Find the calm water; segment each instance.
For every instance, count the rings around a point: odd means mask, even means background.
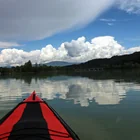
[[[74,76],[75,77],[61,76],[56,77],[38,78],[24,78],[20,79],[10,78],[0,78],[0,118],[4,115],[10,110],[18,103],[24,98],[25,98],[34,90],[52,106],[72,128],[79,136],[83,140],[139,140],[140,138],[140,84],[132,81],[131,82],[127,82],[123,79],[96,80],[92,79]]]

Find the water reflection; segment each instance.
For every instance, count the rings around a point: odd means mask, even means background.
[[[49,100],[51,100],[55,98],[59,98],[69,100],[74,100],[74,104],[79,104],[82,106],[88,106],[90,101],[91,103],[93,100],[100,105],[110,105],[119,104],[121,100],[123,100],[129,90],[140,90],[140,84],[121,82],[115,82],[115,80],[93,80],[88,78],[76,77],[69,77],[65,76],[65,77],[58,76],[58,77],[49,78],[41,79],[36,79],[32,78],[29,84],[22,79],[1,79],[0,82],[0,101],[15,100],[19,98],[27,96],[27,92],[28,94],[30,93],[34,90],[39,93],[42,98],[46,98]]]

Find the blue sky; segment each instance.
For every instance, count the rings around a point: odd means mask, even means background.
[[[140,6],[140,0],[100,0],[96,1],[92,0],[81,0],[73,1],[75,0],[60,1],[38,0],[29,0],[31,1],[24,0],[19,2],[18,0],[11,0],[10,5],[8,0],[0,1],[0,21],[1,19],[0,28],[0,66],[9,65],[19,65],[23,64],[30,59],[34,63],[41,63],[59,60],[59,61],[78,62],[84,62],[92,59],[101,58],[111,57],[115,55],[121,55],[127,53],[132,53],[136,51],[140,51]],[[3,11],[7,8],[7,12]]]
[[[101,16],[97,17],[95,21],[93,21],[85,26],[85,27],[79,29],[77,28],[64,31],[51,36],[52,37],[48,37],[42,40],[31,41],[27,42],[21,42],[22,44],[26,44],[21,48],[27,51],[30,51],[34,49],[40,49],[46,45],[48,44],[52,44],[55,48],[57,48],[64,42],[69,42],[74,39],[75,40],[80,37],[84,35],[89,42],[92,38],[100,36],[113,36],[119,43],[127,48],[133,47],[140,46],[140,15],[138,14],[126,13],[128,12],[113,7],[108,10],[100,15]],[[105,19],[107,20],[109,21],[105,21]],[[110,20],[115,20],[113,21]],[[107,24],[112,24],[110,25]]]

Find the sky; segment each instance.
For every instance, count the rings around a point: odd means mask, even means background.
[[[103,58],[109,58],[115,55],[131,54],[132,53],[140,50],[140,5],[140,0],[85,0],[43,0],[0,0],[0,66],[5,66],[9,65],[14,66],[21,65],[30,60],[34,63],[45,63],[53,61],[64,61],[68,62],[77,63],[85,62],[92,59]]]

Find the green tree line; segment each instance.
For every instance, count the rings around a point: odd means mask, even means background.
[[[9,67],[0,67],[0,74],[2,75],[6,74],[21,73],[34,73],[49,72],[55,72],[59,70],[60,72],[60,67],[55,67],[44,65],[42,65],[34,64],[34,66],[30,60],[29,61],[24,64],[24,65],[12,67],[8,68]]]

